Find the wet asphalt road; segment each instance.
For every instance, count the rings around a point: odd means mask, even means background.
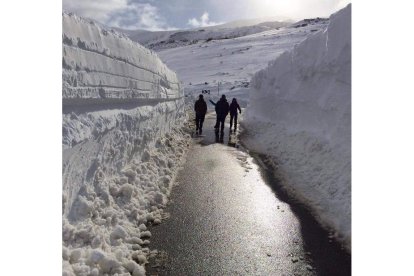
[[[183,169],[177,177],[177,185],[173,189],[166,211],[171,216],[159,225],[151,228],[152,235],[150,249],[158,249],[158,254],[151,258],[147,268],[147,275],[351,275],[351,256],[337,243],[329,239],[329,233],[320,227],[305,208],[285,194],[264,166],[258,166],[254,158],[244,151],[237,147],[236,135],[229,135],[228,125],[222,140],[213,132],[214,116],[209,114],[206,119],[204,129],[205,137],[195,137],[196,145],[191,149]]]

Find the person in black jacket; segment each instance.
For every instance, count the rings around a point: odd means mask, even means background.
[[[237,102],[236,98],[234,98],[233,97],[232,102],[229,107],[230,115],[230,132],[233,124],[233,119],[234,121],[234,131],[236,131],[237,127],[237,111],[238,109],[240,114],[241,112],[241,110],[239,105]]]
[[[224,94],[221,98],[216,104],[215,109],[217,117],[216,125],[215,127],[217,130],[217,132],[220,127],[221,129],[221,132],[224,132],[224,127],[225,119],[229,111],[229,105]]]
[[[217,113],[217,109],[216,107],[217,103],[216,103],[210,99],[209,101],[211,101],[209,102],[215,106],[216,117],[217,119],[216,118],[216,123],[214,127],[216,129],[218,129],[218,125],[219,123]]]
[[[195,103],[194,109],[196,114],[196,133],[198,134],[202,134],[202,128],[206,112],[207,112],[207,105],[203,98],[203,95],[199,95],[199,98]]]

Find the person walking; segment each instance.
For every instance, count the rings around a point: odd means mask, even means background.
[[[203,98],[203,94],[202,96],[200,93],[199,98],[195,103],[194,109],[196,114],[196,119],[195,117],[196,123],[196,134],[202,134],[202,129],[205,116],[205,115],[207,111],[207,105]]]
[[[216,130],[218,127],[219,122],[218,120],[217,105],[217,103],[216,103],[210,99],[210,101],[209,99],[210,103],[214,105],[216,114],[216,123],[214,127]]]
[[[216,103],[216,107],[215,108],[217,116],[216,126],[215,127],[217,132],[220,127],[222,133],[223,131],[224,133],[224,127],[225,119],[227,115],[229,112],[229,105],[225,96],[226,95],[222,95],[221,99]]]
[[[209,102],[215,106],[216,118],[216,123],[214,127],[216,130],[218,127],[218,123],[219,123],[218,119],[217,108],[217,103],[216,103],[210,99],[209,101],[211,101]]]
[[[231,131],[233,123],[234,120],[234,131],[236,131],[237,127],[237,109],[241,115],[241,110],[239,105],[237,102],[236,98],[233,98],[231,103],[229,107],[230,115],[230,131]]]

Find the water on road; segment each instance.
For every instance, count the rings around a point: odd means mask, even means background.
[[[166,211],[171,216],[159,225],[151,228],[152,235],[150,248],[159,250],[147,266],[148,275],[351,275],[351,257],[336,243],[329,238],[329,233],[319,226],[305,208],[284,194],[263,166],[259,166],[251,155],[238,147],[237,136],[229,134],[228,125],[223,137],[215,135],[213,128],[215,115],[209,114],[206,118],[203,137],[195,137],[196,143],[188,154],[188,158],[176,180],[177,184],[173,189]]]

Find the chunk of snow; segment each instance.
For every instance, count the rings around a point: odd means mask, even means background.
[[[151,232],[149,231],[143,231],[145,232],[141,232],[141,239],[144,238],[150,238],[151,236]]]
[[[147,229],[146,225],[144,224],[140,224],[139,226],[139,230],[142,231],[146,231]]]
[[[113,230],[111,234],[111,238],[116,239],[124,239],[127,235],[127,233],[123,227],[118,225],[119,226],[116,226],[114,230]]]

